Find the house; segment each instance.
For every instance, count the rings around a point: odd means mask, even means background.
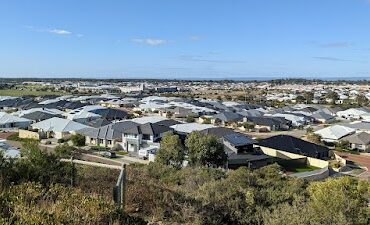
[[[127,108],[131,108],[135,107],[138,103],[138,100],[134,98],[130,98],[118,99],[114,98],[116,99],[102,100],[98,103],[102,106],[112,108],[120,108],[124,107]]]
[[[264,115],[264,112],[261,111],[256,109],[251,109],[247,110],[244,110],[236,112],[244,117],[260,117]]]
[[[268,165],[270,162],[270,157],[255,149],[254,146],[258,141],[254,140],[243,134],[234,132],[226,135],[223,138],[223,143],[225,147],[225,150],[228,156],[227,168],[233,169],[237,169],[238,167],[245,166],[253,169],[262,167]]]
[[[166,126],[150,123],[140,124],[124,130],[122,138],[122,143],[123,149],[129,152],[137,152],[141,149],[146,148],[150,146],[159,146],[159,143],[164,134],[164,133],[172,131],[172,129]]]
[[[344,137],[352,134],[355,133],[355,129],[345,126],[337,125],[333,125],[314,132],[316,134],[320,136],[322,141],[330,143],[337,142],[342,138]]]
[[[351,145],[351,149],[356,150],[367,152],[369,152],[370,148],[370,134],[365,132],[360,132],[362,133],[357,133],[346,137],[341,140],[346,141],[348,141]]]
[[[75,122],[84,123],[93,120],[101,118],[101,116],[97,114],[87,111],[81,111],[74,113],[75,112],[67,114],[66,118],[70,120],[77,121]]]
[[[95,118],[97,119],[93,119],[86,121],[78,121],[82,124],[86,125],[90,127],[99,128],[103,126],[105,126],[111,124],[112,122],[104,118]]]
[[[225,136],[229,134],[232,134],[236,132],[232,129],[223,127],[211,127],[213,128],[208,128],[200,131],[201,134],[207,135],[211,135],[216,136],[216,137],[221,139]]]
[[[143,116],[145,117],[141,117],[132,119],[130,120],[136,123],[142,124],[149,123],[156,123],[161,121],[168,120],[168,118],[159,116]]]
[[[287,120],[291,121],[292,126],[297,127],[299,127],[305,125],[307,122],[307,118],[306,120],[305,116],[300,115],[296,115],[292,113],[278,113],[276,114],[272,114],[271,117],[281,117],[286,119]]]
[[[322,111],[318,111],[314,113],[311,116],[314,118],[315,122],[322,123],[330,123],[334,121],[335,119],[335,117]]]
[[[24,118],[21,118],[4,112],[0,112],[0,128],[26,128],[30,125],[32,121],[28,119]]]
[[[171,118],[169,117],[180,118],[186,118],[190,116],[193,117],[197,117],[200,115],[198,114],[193,112],[192,109],[185,108],[181,107],[169,107],[171,108],[167,108],[159,110],[161,116]]]
[[[342,111],[338,111],[337,114],[338,117],[346,119],[353,119],[355,120],[362,119],[362,115],[367,114],[370,112],[370,110],[365,108],[352,108]]]
[[[120,121],[122,122],[118,122],[106,125],[99,128],[94,128],[90,127],[77,131],[77,133],[79,133],[85,136],[86,138],[86,144],[89,145],[93,145],[105,147],[110,147],[110,148],[114,147],[122,142],[122,136],[125,130],[129,129],[138,125],[137,123],[130,121]]]
[[[243,116],[237,113],[229,112],[224,112],[217,114],[213,115],[213,116],[211,120],[212,123],[215,124],[221,123],[222,125],[226,125],[228,124],[242,122],[243,120]]]
[[[262,116],[264,117],[247,117],[247,122],[250,122],[254,124],[255,125],[255,129],[261,132],[272,131],[285,130],[289,130],[291,126],[291,121],[289,121],[283,118],[275,117],[268,117]]]
[[[69,138],[70,136],[74,134],[78,131],[89,127],[71,120],[55,117],[52,118],[48,119],[31,125],[32,128],[36,130],[40,133],[44,133],[46,137],[53,137],[57,139]]]
[[[34,122],[39,122],[45,120],[50,119],[54,117],[58,117],[62,118],[62,116],[58,114],[54,114],[48,113],[44,111],[36,111],[29,113],[22,116],[22,118],[25,118],[30,120]]]
[[[46,113],[51,115],[60,116],[63,114],[63,111],[57,110],[59,109],[47,108],[39,108],[38,106],[35,108],[28,109],[26,110],[22,110],[12,113],[12,115],[19,116],[19,117],[23,117],[23,116],[31,113],[38,112]]]
[[[258,146],[264,147],[287,152],[301,155],[309,157],[321,159],[325,159],[329,157],[329,150],[327,147],[319,145],[309,142],[303,140],[292,136],[284,135],[279,135],[268,138],[259,141]]]
[[[101,117],[106,119],[110,121],[117,120],[121,120],[126,119],[129,117],[129,113],[125,111],[119,109],[111,108],[102,108],[98,109],[94,109],[89,111],[89,112],[100,115]]]
[[[217,126],[215,126],[210,124],[206,124],[190,123],[184,123],[180,124],[177,124],[170,127],[177,133],[181,135],[181,134],[185,134],[185,135],[190,133],[194,131],[201,131],[209,128],[213,128]]]

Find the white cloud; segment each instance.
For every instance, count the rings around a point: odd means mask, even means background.
[[[69,35],[73,33],[71,32],[66,30],[60,29],[50,29],[48,30],[47,31],[47,32],[60,35]]]
[[[150,45],[155,46],[167,44],[170,41],[162,39],[149,38],[143,39],[136,38],[131,40],[134,41],[132,42],[138,43]]]
[[[31,31],[36,32],[49,33],[64,36],[76,35],[74,36],[78,37],[82,37],[85,35],[78,33],[79,34],[75,34],[70,31],[64,29],[56,28],[50,28],[44,29],[46,28],[39,28],[32,26],[26,26],[24,27]]]
[[[195,41],[201,40],[203,38],[201,36],[193,35],[194,36],[190,36],[190,40]]]

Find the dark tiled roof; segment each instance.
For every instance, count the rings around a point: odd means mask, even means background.
[[[102,109],[98,109],[90,111],[90,112],[101,115],[104,118],[108,120],[112,120],[123,119],[127,118],[128,114],[127,112],[122,110],[109,108],[104,108]]]
[[[39,111],[37,111],[27,114],[23,115],[22,117],[30,120],[37,121],[41,121],[55,117],[63,118],[61,117],[63,116],[48,113]]]
[[[157,124],[149,123],[145,123],[147,124],[142,124],[125,130],[124,132],[126,133],[133,134],[143,134],[152,135],[156,135],[167,132],[167,131],[171,131],[172,129],[166,126],[161,125]]]
[[[131,121],[124,121],[120,122],[114,123],[98,128],[87,128],[82,131],[81,132],[90,137],[95,138],[112,140],[117,139],[121,139],[123,134],[125,130],[138,126],[138,124]]]
[[[237,147],[242,146],[254,144],[258,143],[257,141],[243,134],[234,132],[236,133],[227,134],[229,135],[224,136],[224,139],[232,145]]]
[[[247,117],[248,121],[250,121],[258,125],[269,126],[278,126],[276,127],[283,125],[289,125],[291,122],[283,118],[277,117],[267,117],[261,116],[263,117]]]
[[[332,115],[325,113],[321,111],[317,111],[319,112],[316,112],[313,114],[312,115],[313,118],[318,119],[322,119],[329,120],[334,118]]]
[[[217,114],[212,117],[222,120],[220,121],[230,122],[241,121],[243,118],[243,116],[237,113],[229,112],[224,112]]]
[[[200,133],[207,135],[213,135],[219,138],[223,138],[226,135],[230,134],[235,133],[232,129],[228,128],[220,127],[216,127],[212,128],[208,128],[200,131]]]
[[[259,145],[262,146],[284,151],[288,152],[317,158],[317,153],[328,153],[329,151],[330,150],[326,147],[309,142],[303,140],[298,138],[286,135],[278,135],[262,140],[259,141]]]
[[[111,124],[111,121],[106,120],[108,119],[102,118],[98,118],[88,121],[82,120],[84,121],[80,121],[80,123],[84,124],[91,127],[98,128]]]
[[[165,120],[164,120],[154,123],[155,124],[161,125],[169,127],[177,124],[181,124],[181,122],[175,120],[169,119]]]

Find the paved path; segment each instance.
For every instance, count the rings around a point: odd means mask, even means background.
[[[370,156],[362,155],[357,155],[348,153],[340,152],[336,152],[338,151],[334,152],[345,159],[353,162],[363,167],[364,167],[365,171],[357,176],[358,177],[362,179],[369,180],[370,178]]]

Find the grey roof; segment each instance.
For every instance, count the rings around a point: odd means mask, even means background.
[[[342,125],[348,127],[355,129],[364,130],[369,130],[370,132],[370,122],[360,121],[362,122],[358,122],[349,124]]]
[[[172,129],[166,126],[161,125],[152,123],[147,123],[145,124],[141,124],[130,128],[125,130],[124,133],[133,134],[143,134],[152,135],[156,135],[167,132],[167,131],[171,131]]]
[[[166,111],[171,112],[177,114],[193,114],[192,109],[189,109],[181,107],[173,107],[175,108],[170,107],[172,108],[167,108]]]
[[[62,132],[66,132],[77,131],[83,129],[88,128],[88,126],[78,123],[74,121],[57,117],[55,117],[48,119],[31,125],[33,128],[40,129],[44,131]]]
[[[108,120],[111,120],[124,119],[128,117],[128,113],[125,111],[117,109],[109,108],[99,108],[101,109],[96,109],[89,111],[91,112],[99,115]]]
[[[313,113],[318,111],[319,110],[315,108],[310,106],[308,106],[302,109],[296,110],[293,111],[298,111],[302,112]]]
[[[138,124],[131,121],[122,121],[120,122],[119,122],[107,125],[100,128],[89,128],[78,131],[80,133],[89,137],[94,138],[105,139],[112,140],[121,139],[123,134],[125,130],[138,126]]]
[[[329,120],[334,118],[333,116],[322,111],[319,111],[312,114],[312,116],[313,118],[318,119],[322,119]]]
[[[98,128],[111,124],[112,122],[104,118],[96,118],[96,119],[85,121],[87,120],[83,120],[79,122],[81,123],[91,127]]]
[[[233,129],[222,127],[211,127],[213,128],[208,128],[200,131],[200,133],[207,135],[213,135],[219,138],[223,138],[226,135],[231,134],[236,132],[232,130]]]
[[[309,142],[303,140],[292,136],[284,135],[279,135],[268,138],[259,141],[259,145],[262,146],[284,151],[294,153],[296,154],[300,154],[311,157],[319,158],[319,153],[324,153],[328,154],[329,150],[327,147],[319,145]]]
[[[220,121],[230,122],[241,121],[243,118],[244,117],[237,113],[227,112],[224,112],[217,114],[212,117],[222,120]]]
[[[246,110],[238,111],[237,113],[245,117],[252,117],[250,116],[254,117],[263,116],[264,113],[258,110],[254,109],[249,109],[251,110]]]
[[[278,117],[248,117],[247,119],[252,122],[258,125],[269,126],[274,126],[279,127],[283,125],[288,125],[292,122],[285,119],[286,118]]]
[[[242,146],[254,144],[258,143],[257,141],[243,134],[234,132],[236,133],[227,134],[229,135],[224,136],[224,139],[232,145],[238,147],[238,146]]]
[[[181,124],[181,122],[174,120],[170,119],[166,119],[166,120],[159,121],[153,124],[156,124],[165,126],[169,127],[177,124]]]
[[[369,134],[365,132],[360,132],[362,133],[357,133],[344,138],[342,139],[351,143],[356,144],[361,144],[366,145],[370,144],[370,134]]]
[[[32,112],[24,115],[22,117],[30,120],[37,121],[41,121],[55,117],[60,117],[61,119],[61,116],[60,115],[52,114],[40,111],[34,111],[36,112]]]

